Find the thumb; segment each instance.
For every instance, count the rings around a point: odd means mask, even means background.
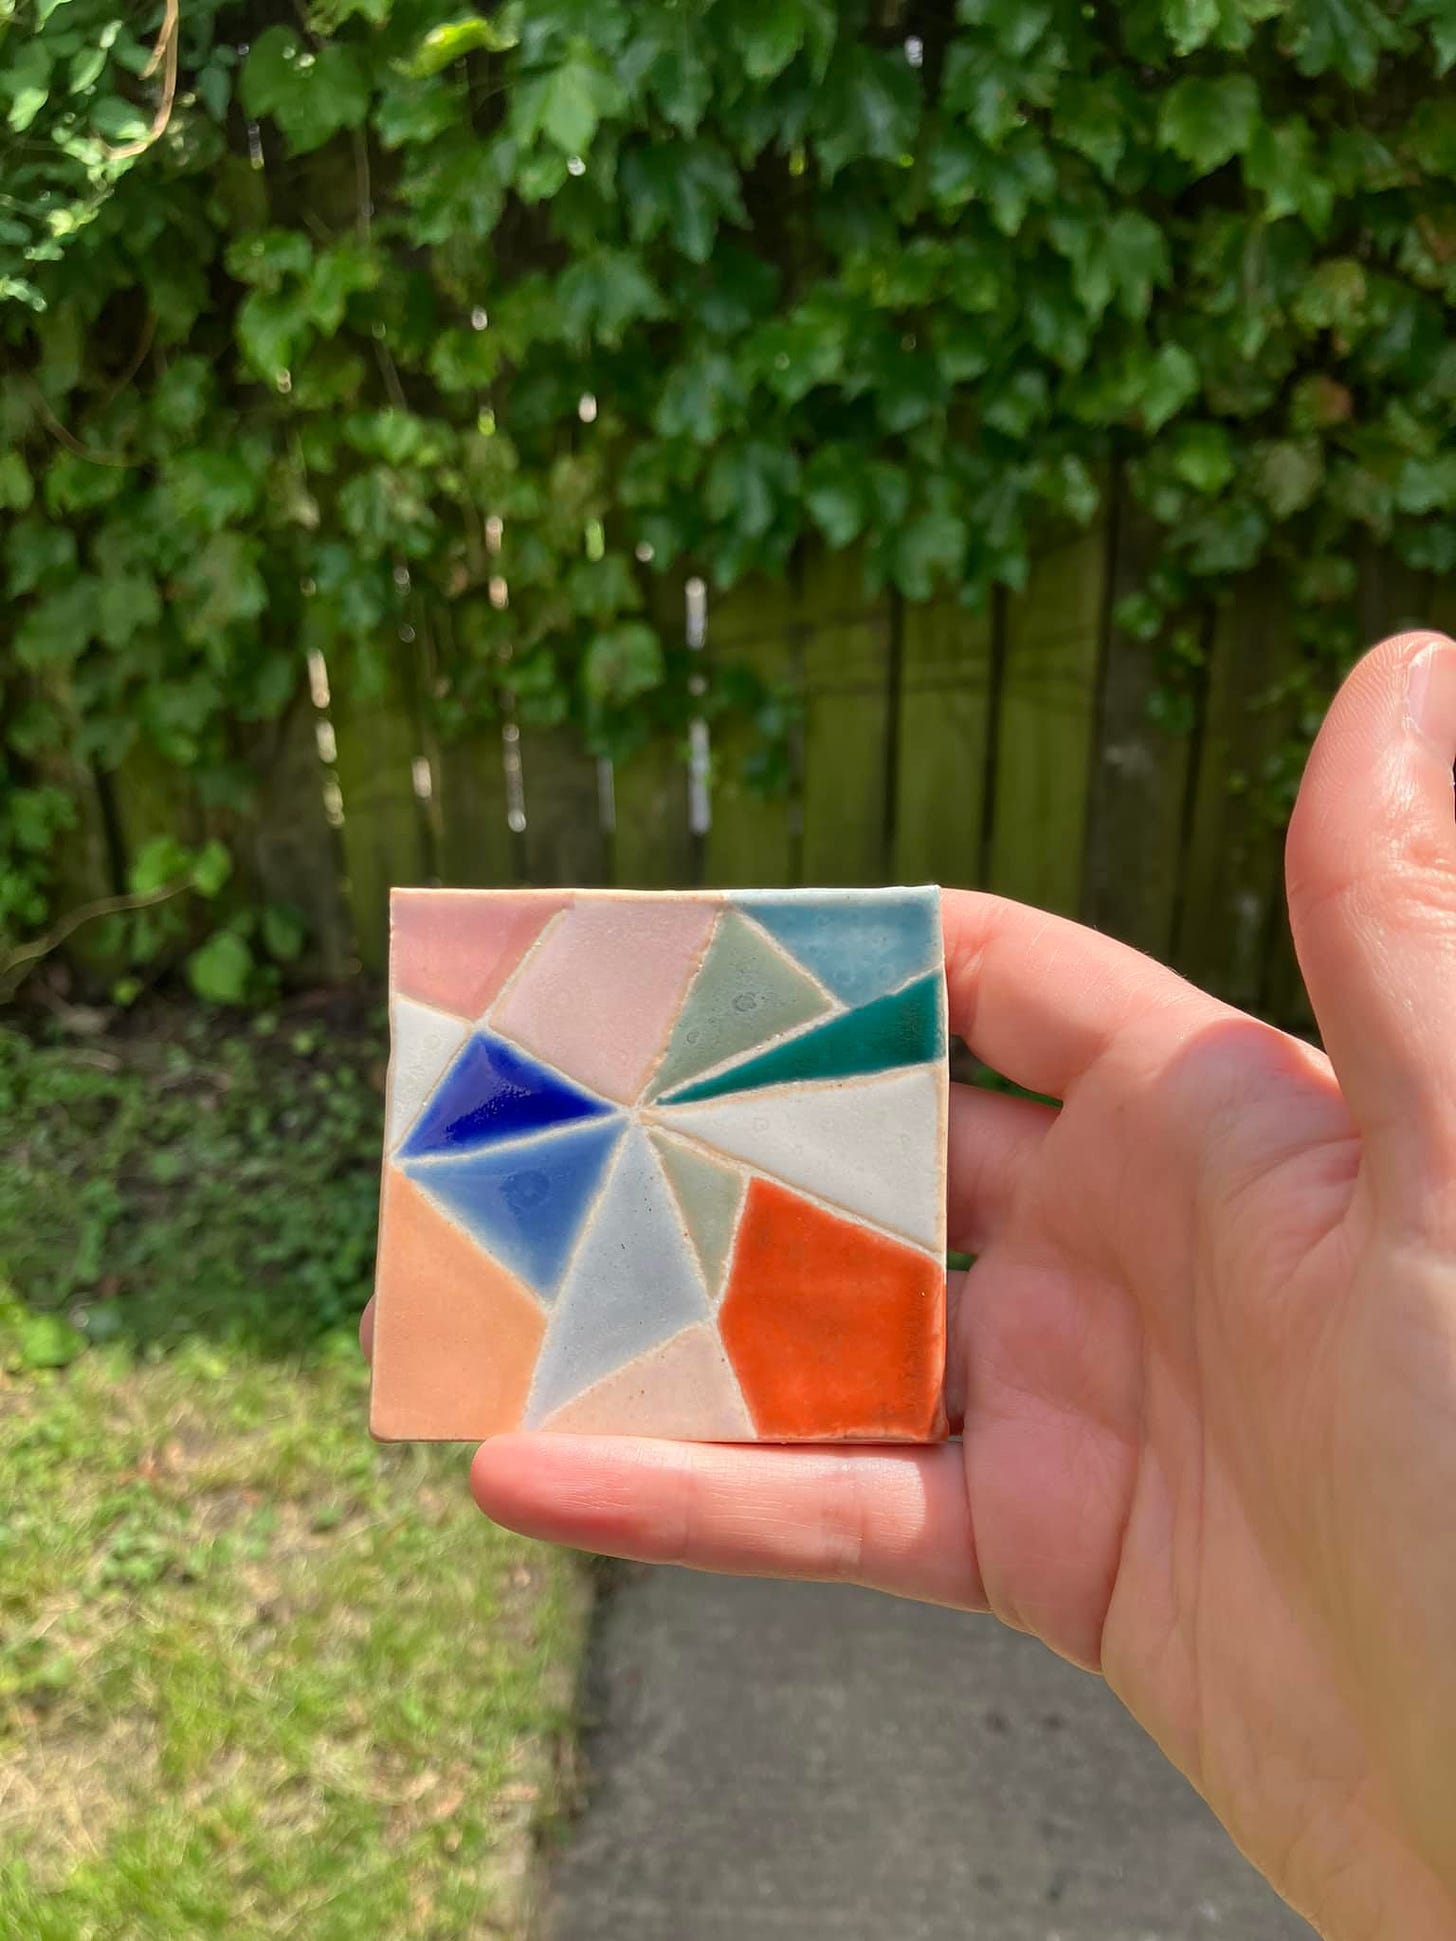
[[[1379,1170],[1419,1191],[1435,1163],[1444,1173],[1456,1150],[1456,808],[1453,804],[1453,764],[1456,760],[1456,644],[1430,633],[1400,635],[1375,648],[1356,666],[1337,695],[1312,751],[1289,830],[1286,861],[1290,916],[1298,956],[1329,1055],[1352,1113],[1370,1141]]]

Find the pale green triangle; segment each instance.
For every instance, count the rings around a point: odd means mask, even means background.
[[[689,989],[661,1063],[652,1080],[650,1097],[677,1087],[704,1071],[758,1048],[830,1011],[834,1006],[819,986],[765,937],[758,927],[731,910],[723,913],[702,966]]]
[[[717,1299],[731,1247],[744,1183],[742,1174],[680,1142],[659,1136],[654,1137],[657,1152],[684,1217],[685,1223],[700,1260],[710,1298]]]

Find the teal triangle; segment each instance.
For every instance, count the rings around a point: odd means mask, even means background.
[[[615,1114],[511,1144],[480,1147],[453,1157],[405,1161],[406,1173],[456,1224],[464,1228],[483,1249],[544,1296],[553,1292],[625,1121]]]
[[[867,1076],[945,1056],[944,983],[939,972],[919,979],[903,989],[835,1017],[715,1075],[683,1087],[658,1102],[666,1107],[774,1085]]]
[[[897,988],[940,965],[942,953],[939,889],[933,887],[866,891],[737,892],[731,902],[765,928],[843,1002],[856,1006]]]

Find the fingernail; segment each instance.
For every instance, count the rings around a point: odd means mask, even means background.
[[[1456,760],[1456,645],[1447,640],[1436,640],[1423,649],[1411,663],[1408,678],[1406,708],[1408,723],[1430,746],[1448,767]]]

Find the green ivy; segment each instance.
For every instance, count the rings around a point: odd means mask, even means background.
[[[1456,569],[1456,94],[1456,0],[957,0],[510,0],[478,14],[454,0],[307,0],[290,16],[209,0],[129,16],[111,0],[0,0],[0,561],[10,622],[0,654],[0,932],[42,926],[71,817],[65,763],[111,771],[141,752],[192,776],[205,806],[238,809],[251,785],[236,731],[280,715],[312,647],[367,693],[406,621],[441,735],[511,712],[524,723],[572,721],[614,757],[690,712],[689,669],[654,628],[651,576],[689,565],[721,585],[783,569],[805,539],[862,548],[869,582],[912,599],[1021,586],[1042,523],[1093,518],[1114,464],[1164,533],[1163,560],[1126,615],[1151,640],[1206,590],[1267,560],[1290,568],[1314,660],[1351,646],[1349,557],[1366,536],[1424,571]],[[232,926],[190,959],[196,987],[221,998],[245,989],[254,946],[295,945]],[[730,678],[710,701],[772,714],[777,703]]]

